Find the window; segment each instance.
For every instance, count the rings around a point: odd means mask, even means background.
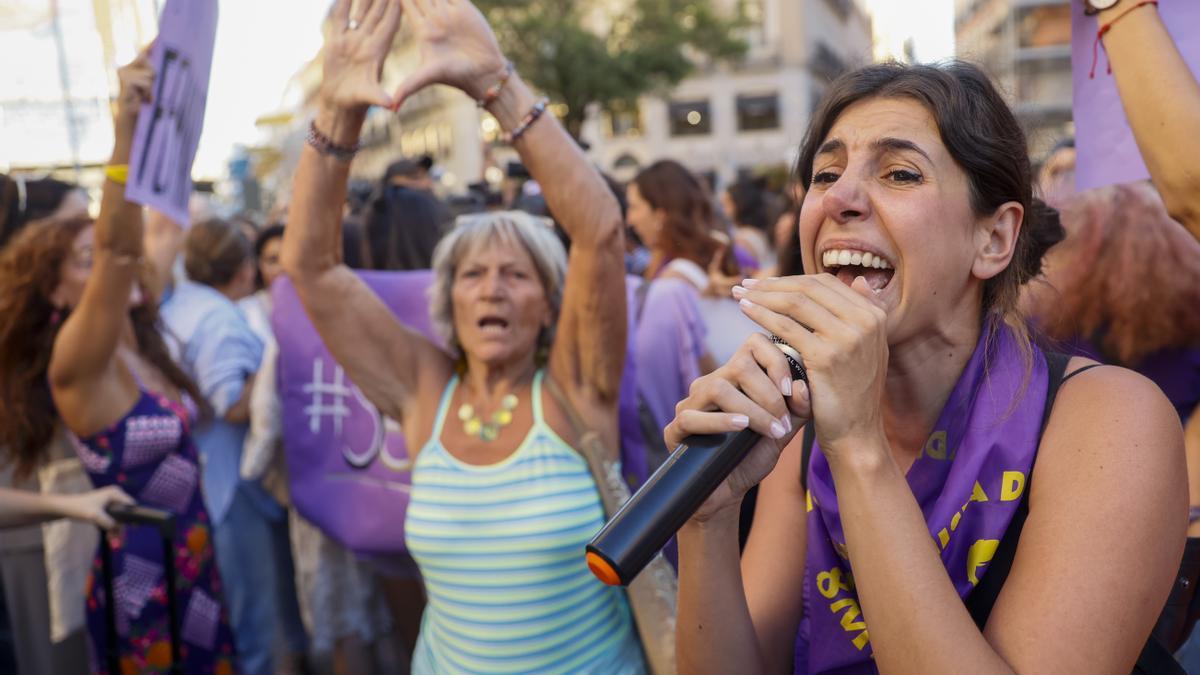
[[[819,41],[813,50],[809,63],[809,69],[815,75],[830,83],[850,68],[847,64],[829,45]]]
[[[612,111],[610,115],[611,127],[611,132],[613,136],[622,136],[629,135],[636,136],[641,134],[641,123],[640,108],[634,106],[631,108],[618,108]]]
[[[692,101],[690,102],[677,102],[669,104],[669,112],[670,132],[672,136],[703,135],[711,133],[711,120],[710,109],[708,101]]]
[[[742,131],[766,130],[779,128],[779,103],[777,93],[768,95],[748,96],[738,96],[736,102],[737,108],[738,128]]]

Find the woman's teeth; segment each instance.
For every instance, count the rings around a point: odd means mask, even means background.
[[[893,269],[893,265],[883,257],[868,252],[846,249],[829,249],[822,254],[822,261],[825,267],[845,266],[850,265],[879,269]]]

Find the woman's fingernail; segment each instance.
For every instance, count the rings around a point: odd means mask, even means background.
[[[787,433],[786,428],[777,420],[772,422],[770,428],[771,436],[775,439],[782,439]]]
[[[789,415],[785,414],[779,419],[784,428],[786,432],[792,432],[792,423]]]
[[[745,415],[737,414],[730,417],[730,422],[733,427],[737,429],[743,429],[749,426],[749,418]]]
[[[741,299],[747,293],[747,289],[741,286],[735,285],[732,289],[732,296],[736,299]]]
[[[746,288],[752,288],[756,286],[759,282],[759,280],[752,278],[747,278],[742,281],[742,285]]]
[[[755,307],[755,304],[746,298],[739,299],[739,303],[742,307],[747,309]]]
[[[780,381],[780,385],[781,393],[786,397],[790,397],[793,391],[792,382],[790,378],[785,377]]]
[[[806,381],[797,379],[792,383],[794,388],[795,396],[798,397],[808,397],[809,391]]]

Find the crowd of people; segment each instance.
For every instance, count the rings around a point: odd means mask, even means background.
[[[93,220],[85,190],[58,180],[0,176],[0,583],[0,672],[41,673],[138,672],[239,673],[542,673],[1172,672],[1200,665],[1191,606],[1200,574],[1200,165],[1200,89],[1151,3],[1117,3],[1096,16],[1116,84],[1152,181],[1075,192],[1073,139],[1033,163],[1017,120],[985,73],[971,63],[866,65],[835,80],[811,118],[789,186],[749,175],[716,190],[686,166],[664,157],[623,184],[600,172],[503,54],[484,16],[467,0],[336,0],[328,20],[321,86],[284,212],[217,217],[198,199],[189,227],[125,199],[125,164],[156,75],[146,52],[120,70],[112,155]],[[284,333],[276,335],[279,292],[294,293],[323,344],[363,398],[402,433],[412,487],[394,515],[405,549],[384,557],[353,550],[297,509],[285,429],[302,424],[283,403]],[[400,158],[375,182],[350,177],[362,127],[371,106],[393,110],[430,85],[454,86],[493,115],[519,159],[520,186],[492,199],[442,199],[428,158]],[[763,437],[628,589],[601,584],[585,564],[584,545],[686,437],[751,429]],[[363,274],[428,270],[424,322],[397,316]],[[156,529],[116,523],[111,508],[138,504],[174,515],[173,551],[166,557]],[[412,42],[422,61],[394,93],[379,82],[397,35]],[[806,376],[796,380],[773,335],[801,354]]]

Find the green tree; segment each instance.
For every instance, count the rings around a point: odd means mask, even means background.
[[[740,1],[736,15],[730,17],[714,8],[712,0],[613,0],[610,4],[594,0],[475,0],[490,20],[506,53],[527,80],[567,108],[564,122],[570,133],[578,138],[588,104],[597,103],[610,111],[633,108],[639,96],[652,91],[664,91],[690,74],[700,59],[735,59],[747,48],[738,31],[744,24]],[[601,9],[611,4],[612,14]]]

